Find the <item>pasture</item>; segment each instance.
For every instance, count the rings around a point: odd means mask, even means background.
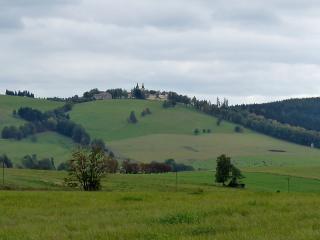
[[[278,193],[255,188],[249,182],[257,182],[257,176],[260,176],[268,188],[274,185],[275,175],[261,174],[248,174],[248,188],[245,190],[216,187],[211,184],[213,172],[180,173],[178,191],[176,192],[174,174],[136,175],[110,175],[104,180],[102,192],[89,192],[67,191],[61,185],[65,172],[19,170],[7,170],[8,181],[17,185],[23,184],[34,191],[0,191],[0,224],[0,239],[126,239],[218,239],[222,240],[241,239],[245,240],[252,239],[316,239],[320,237],[320,202],[319,193],[302,193],[282,191]],[[305,179],[301,184],[312,184],[312,180]],[[44,191],[49,189],[58,191]]]

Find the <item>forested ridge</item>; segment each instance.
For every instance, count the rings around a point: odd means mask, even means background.
[[[320,97],[314,98],[290,99],[282,101],[260,104],[242,105],[237,107],[243,110],[246,110],[257,115],[263,116],[268,119],[273,119],[285,124],[289,124],[295,126],[304,128],[310,130],[320,131]]]

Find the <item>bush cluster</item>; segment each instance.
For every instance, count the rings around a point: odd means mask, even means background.
[[[70,120],[69,115],[65,114],[72,109],[72,104],[67,104],[62,107],[54,110],[43,113],[38,110],[27,107],[20,108],[17,112],[18,116],[29,122],[19,127],[14,126],[4,127],[1,134],[3,139],[14,139],[19,140],[35,134],[47,131],[54,131],[66,136],[72,138],[74,142],[84,145],[90,144],[90,136],[82,126]]]
[[[35,154],[31,155],[28,155],[24,156],[21,162],[23,168],[29,169],[48,170],[54,170],[56,169],[55,165],[54,160],[53,158],[45,158],[38,160],[37,155]]]
[[[27,97],[34,98],[34,94],[29,92],[30,91],[19,91],[21,90],[17,91],[19,92],[15,91],[6,90],[6,95],[11,96],[16,96]]]
[[[154,161],[150,163],[144,163],[132,162],[131,160],[127,160],[123,161],[121,168],[121,172],[127,174],[136,174],[143,173],[141,174],[162,173],[172,172],[187,171],[192,171],[195,169],[191,166],[176,163],[174,159],[169,159],[162,163],[161,163]]]
[[[151,115],[152,114],[149,108],[144,109],[141,113],[141,116],[144,117],[147,115]]]

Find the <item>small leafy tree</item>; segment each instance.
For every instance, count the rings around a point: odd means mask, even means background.
[[[79,187],[85,191],[96,191],[101,189],[101,179],[107,171],[107,159],[104,152],[101,148],[93,148],[89,149],[85,148],[80,148],[72,154],[72,158],[69,162],[69,167],[68,171],[69,173],[69,177],[65,179],[66,184],[71,187]]]

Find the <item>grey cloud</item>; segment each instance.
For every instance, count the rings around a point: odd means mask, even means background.
[[[215,99],[217,95],[227,97],[235,101],[259,101],[294,96],[313,96],[319,94],[320,90],[317,85],[320,75],[319,65],[320,33],[314,26],[320,23],[320,17],[316,14],[320,8],[318,1],[278,1],[196,0],[178,0],[170,1],[142,0],[138,1],[130,0],[106,1],[96,0],[70,1],[58,0],[0,1],[0,43],[0,83],[3,89],[8,88],[17,89],[27,88],[36,92],[41,96],[67,96],[80,93],[89,88],[97,87],[104,89],[111,87],[119,87],[130,88],[135,82],[144,82],[148,87],[174,91]],[[12,28],[16,31],[5,31]]]

